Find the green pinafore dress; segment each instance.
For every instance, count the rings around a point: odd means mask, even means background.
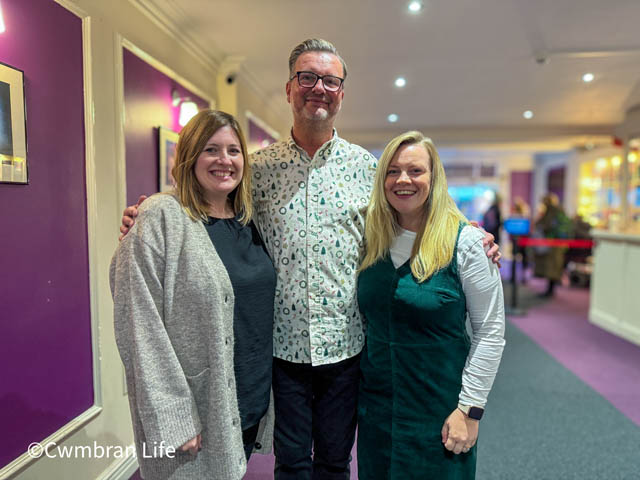
[[[361,361],[361,375],[358,414],[358,468],[360,480],[412,480],[423,479],[444,480],[475,479],[476,446],[467,453],[456,455],[445,449],[441,439],[441,430],[445,420],[457,406],[463,368],[469,352],[470,342],[465,326],[466,302],[457,271],[457,242],[451,263],[423,283],[418,283],[411,273],[409,260],[396,270],[389,255],[361,273],[358,279],[358,302],[367,323],[367,338]]]

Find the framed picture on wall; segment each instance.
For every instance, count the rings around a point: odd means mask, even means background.
[[[159,133],[159,191],[163,192],[170,190],[174,187],[175,183],[171,173],[175,160],[175,151],[179,136],[179,134],[169,129],[162,127],[158,127]]]
[[[24,73],[20,70],[0,62],[0,183],[28,184],[26,130],[26,122],[24,88]]]

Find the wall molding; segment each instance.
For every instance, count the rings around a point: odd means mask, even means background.
[[[92,345],[94,396],[94,405],[101,408],[103,404],[102,393],[99,310],[98,305],[98,274],[95,267],[98,262],[97,231],[98,206],[97,193],[97,185],[98,181],[96,173],[94,132],[95,133],[94,95],[93,90],[92,69],[91,28],[91,16],[82,18],[83,42],[83,71],[84,93],[85,143],[85,155],[87,215],[88,251]]]
[[[67,438],[83,427],[93,419],[100,414],[103,408],[95,405],[73,419],[51,435],[38,442],[43,446],[51,442],[59,444]],[[27,451],[0,470],[0,479],[10,478],[24,469],[39,458],[30,457]]]
[[[134,43],[124,37],[117,35],[121,40],[120,47],[125,48],[160,72],[179,83],[183,86],[199,96],[209,102],[210,108],[215,108],[215,102],[210,95],[187,79],[174,71],[174,70],[158,60],[154,57],[135,45]],[[119,53],[120,59],[120,65],[116,67],[121,69],[123,75],[124,75],[122,63],[122,53]],[[124,101],[124,95],[122,92],[122,97]],[[124,80],[122,75],[122,85]],[[124,116],[122,119],[124,123]]]
[[[125,137],[125,129],[126,113],[124,101],[124,75],[123,58],[124,38],[117,32],[114,36],[114,67],[115,77],[114,82],[115,108],[116,112],[115,119],[116,123],[115,128],[116,146],[115,144],[116,154],[115,162],[116,170],[118,211],[123,211],[126,206],[126,160]]]
[[[186,16],[184,12],[178,5],[179,2],[175,2],[171,0],[131,0],[131,3],[137,8],[164,32],[173,38],[176,42],[181,44],[192,50],[196,59],[205,67],[213,71],[217,71],[224,56],[216,49],[209,46],[206,48],[199,44],[189,33],[178,27],[177,22],[173,19],[184,19]]]

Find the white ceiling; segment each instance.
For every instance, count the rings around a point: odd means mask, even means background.
[[[337,125],[342,136],[372,148],[385,143],[394,133],[416,128],[443,144],[471,145],[488,144],[550,149],[566,148],[575,142],[604,141],[624,117],[627,108],[640,102],[640,0],[424,0],[424,9],[419,15],[410,15],[403,0],[133,0],[160,16],[215,64],[233,63],[243,56],[239,75],[246,75],[274,109],[289,115],[284,93],[289,50],[308,37],[326,38],[336,46],[349,66],[344,101]],[[397,75],[407,78],[407,86],[400,90],[392,85]],[[592,72],[596,79],[588,85],[580,80],[584,72]],[[396,125],[389,124],[386,119],[390,112],[400,116]],[[530,108],[535,118],[526,121],[521,113]]]

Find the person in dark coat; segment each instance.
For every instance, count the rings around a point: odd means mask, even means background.
[[[557,195],[549,193],[542,198],[541,210],[535,224],[535,228],[534,235],[539,238],[567,238],[571,229],[570,222],[560,204]],[[555,286],[561,281],[564,270],[565,262],[566,247],[551,246],[539,246],[534,248],[534,259],[535,263],[534,272],[535,276],[548,279],[547,290],[540,296],[549,297],[553,296]]]
[[[500,207],[500,196],[495,192],[494,200],[492,204],[484,214],[482,219],[482,223],[484,230],[493,235],[496,243],[500,244],[500,230],[502,225],[502,221]]]

